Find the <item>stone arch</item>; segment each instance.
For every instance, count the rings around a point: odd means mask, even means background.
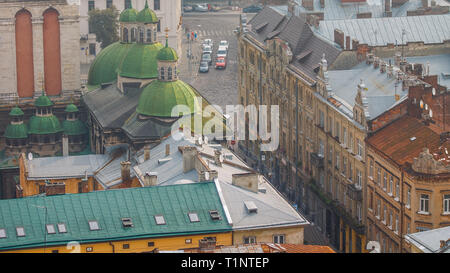
[[[62,89],[61,70],[61,57],[60,36],[60,32],[59,13],[55,8],[50,7],[44,11],[43,16],[43,37],[44,59],[44,70],[45,90],[48,95],[59,95]]]
[[[31,12],[23,8],[18,11],[15,15],[15,31],[16,53],[16,68],[17,92],[19,97],[32,97],[34,93],[34,73],[33,50],[32,16]]]

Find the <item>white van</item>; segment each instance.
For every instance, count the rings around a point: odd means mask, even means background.
[[[219,46],[218,51],[217,49],[217,54],[216,54],[218,58],[221,57],[222,57],[226,58],[227,56],[227,47],[223,46]]]

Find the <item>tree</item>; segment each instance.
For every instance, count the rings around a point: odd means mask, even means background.
[[[119,39],[118,34],[118,19],[119,13],[117,9],[113,6],[104,10],[94,9],[89,12],[89,32],[96,34],[96,38],[97,42],[101,43],[101,47],[104,48],[111,44]]]

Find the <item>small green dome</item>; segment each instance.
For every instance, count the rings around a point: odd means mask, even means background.
[[[157,57],[158,60],[161,61],[177,61],[178,59],[178,57],[176,51],[172,48],[168,46],[168,42],[166,38],[166,46],[160,50],[159,51]]]
[[[157,80],[155,80],[145,87],[140,97],[136,111],[140,114],[148,116],[165,117],[172,117],[172,110],[175,105],[186,105],[190,109],[190,113],[193,114],[195,110],[201,111],[201,107],[200,102],[196,102],[195,98],[199,96],[193,87],[179,80],[166,82]],[[179,117],[176,114],[174,117]]]
[[[137,14],[136,21],[142,23],[158,23],[159,20],[155,12],[148,7],[148,4],[146,0],[145,7],[145,8]]]
[[[17,107],[12,108],[9,114],[9,116],[23,116],[24,114],[24,113],[20,108],[16,106]]]
[[[22,124],[9,124],[6,129],[5,132],[4,136],[7,138],[18,139],[23,139],[28,137],[28,131],[27,127],[25,123],[20,123]]]
[[[87,129],[85,125],[82,121],[78,120],[64,120],[63,123],[63,129],[65,134],[68,135],[80,135],[87,134]]]
[[[41,95],[41,96],[36,99],[35,104],[36,107],[45,107],[52,106],[53,104],[51,100],[44,94]]]
[[[131,7],[131,8],[126,9],[121,12],[119,19],[120,22],[136,22],[137,12],[136,10]]]
[[[71,103],[72,104],[68,104],[65,109],[65,112],[70,113],[77,112],[79,111],[76,105],[75,105]]]
[[[31,134],[36,134],[40,135],[45,134],[51,134],[60,132],[63,130],[57,117],[53,115],[49,115],[51,116],[33,116],[30,118],[29,125],[29,129],[28,133]]]

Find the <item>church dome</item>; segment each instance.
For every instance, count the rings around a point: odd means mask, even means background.
[[[65,134],[68,135],[80,135],[87,134],[87,129],[84,123],[81,121],[77,119],[75,120],[64,120],[63,123],[63,129]]]
[[[9,114],[9,116],[23,116],[24,114],[24,113],[20,108],[16,106],[17,107],[12,108]]]
[[[40,135],[45,134],[52,134],[60,132],[64,131],[63,130],[57,117],[53,115],[48,115],[50,116],[33,116],[30,118],[29,125],[29,134],[36,134]]]
[[[51,100],[44,94],[41,95],[41,96],[36,99],[35,104],[36,107],[45,107],[52,106],[53,104]]]
[[[190,114],[194,114],[195,110],[201,111],[201,107],[200,102],[196,102],[195,98],[199,96],[196,90],[191,86],[181,80],[171,81],[163,81],[155,80],[145,87],[140,97],[136,111],[140,114],[148,116],[163,117],[178,117],[178,115],[172,116],[172,108],[177,105],[186,105],[190,110]]]
[[[159,43],[147,44],[133,44],[127,53],[122,62],[119,68],[119,75],[122,77],[134,78],[139,79],[149,79],[158,77],[158,69],[156,56],[162,47],[162,44],[158,42]]]
[[[137,22],[146,24],[149,23],[158,23],[159,20],[155,12],[148,7],[148,4],[146,0],[145,7],[145,8],[137,14],[136,20]]]
[[[21,122],[17,122],[15,123],[10,123],[6,128],[4,135],[6,138],[15,139],[23,139],[28,137],[28,129],[25,123]],[[20,108],[16,106],[10,111],[9,116],[14,117],[20,117],[24,115],[24,113]]]
[[[161,61],[176,61],[178,60],[178,56],[175,50],[172,48],[168,46],[168,42],[166,40],[166,46],[160,50],[159,51],[157,57],[158,60]]]
[[[68,104],[65,109],[65,112],[70,113],[77,112],[79,111],[77,107],[77,106],[72,103],[70,104]]]
[[[137,14],[138,14],[136,10],[132,8],[128,8],[128,9],[123,10],[120,15],[119,20],[121,22],[136,22]]]

